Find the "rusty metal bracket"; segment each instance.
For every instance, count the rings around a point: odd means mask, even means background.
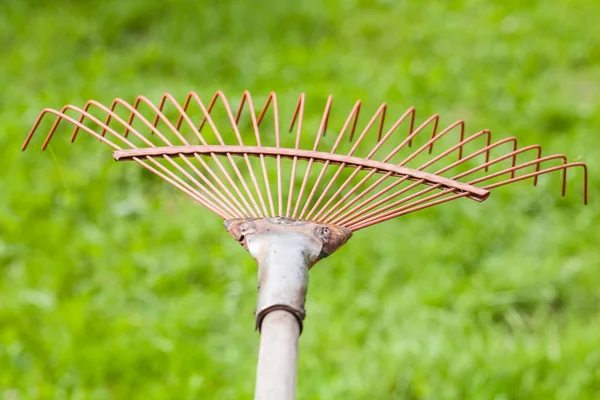
[[[352,232],[346,228],[280,217],[259,219],[255,218],[226,220],[225,226],[229,234],[245,248],[258,261],[258,297],[256,313],[256,328],[260,331],[263,320],[268,313],[275,310],[286,310],[296,317],[301,331],[306,313],[304,307],[308,283],[308,271],[316,262],[332,254],[352,236]]]

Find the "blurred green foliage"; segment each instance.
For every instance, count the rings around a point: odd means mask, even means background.
[[[547,153],[566,153],[571,159],[586,161],[590,168],[590,206],[582,206],[581,171],[570,172],[567,197],[559,197],[560,177],[542,178],[537,189],[527,182],[498,190],[482,205],[462,200],[416,213],[355,234],[350,244],[312,270],[306,329],[301,338],[299,399],[600,399],[600,272],[598,184],[600,112],[600,38],[597,27],[600,4],[597,0],[476,1],[308,0],[302,2],[222,0],[198,1],[95,0],[73,1],[3,0],[0,5],[0,328],[0,399],[239,399],[252,397],[258,336],[253,330],[255,267],[253,260],[225,234],[219,219],[156,179],[148,181],[135,166],[112,163],[107,149],[90,141],[70,147],[66,137],[57,137],[48,153],[18,150],[41,108],[83,103],[91,98],[104,102],[144,94],[155,100],[166,90],[180,97],[192,89],[208,97],[217,88],[237,97],[245,88],[263,96],[273,89],[292,102],[302,90],[311,98],[322,99],[329,93],[349,103],[359,98],[374,106],[386,100],[398,113],[414,104],[422,119],[437,111],[448,121],[466,119],[469,133],[490,127],[496,138],[517,136],[523,144],[541,143]]]

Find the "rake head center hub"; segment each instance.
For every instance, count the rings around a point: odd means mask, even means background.
[[[256,326],[259,330],[266,315],[275,310],[284,310],[296,316],[301,331],[306,313],[304,307],[308,287],[309,269],[321,259],[331,254],[344,244],[352,236],[352,232],[346,228],[281,217],[271,218],[226,220],[225,226],[229,234],[245,248],[258,263],[258,297],[256,313]]]
[[[320,243],[321,247],[319,255],[309,267],[312,267],[317,261],[330,255],[347,242],[352,237],[352,231],[346,228],[328,224],[321,224],[313,222],[294,219],[283,217],[275,217],[271,218],[252,218],[230,219],[225,221],[225,227],[228,233],[247,250],[251,251],[248,245],[248,241],[249,237],[261,237],[265,236],[276,237],[300,235],[315,239]]]

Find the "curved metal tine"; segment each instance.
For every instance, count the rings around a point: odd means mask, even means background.
[[[348,118],[354,117],[351,130],[349,140],[351,142],[356,129],[357,124],[360,113],[362,103],[359,99],[355,104]],[[298,103],[294,112],[289,128],[289,132],[291,133],[294,126],[297,120],[299,109],[300,103]],[[327,125],[329,119],[329,115],[327,115],[325,124]],[[334,149],[340,144],[336,142]],[[329,97],[333,97],[330,94]],[[331,150],[332,152],[336,150]]]
[[[167,169],[162,165],[154,160],[150,157],[147,158],[170,175],[173,179],[149,165],[148,165],[143,161],[136,157],[133,160],[144,167],[157,175],[189,196],[222,218],[227,219],[231,218],[232,216],[215,206],[203,196],[192,188],[171,171]]]
[[[401,124],[410,116],[409,127],[409,135],[414,132],[414,125],[415,121],[416,111],[415,107],[411,107],[403,113],[390,128],[386,133],[382,139],[379,139],[375,146],[369,153],[366,157],[367,159],[371,159],[380,149],[383,144],[385,144],[392,134],[394,134]],[[386,162],[398,152],[403,147],[402,145],[395,148],[392,152],[382,159],[382,162]],[[380,124],[380,129],[383,127],[383,123]]]
[[[113,129],[88,112],[76,106],[69,105],[62,108],[65,109],[71,109],[83,115],[101,128],[106,132],[108,132],[115,137],[132,148],[138,148],[137,146]],[[133,133],[148,146],[155,147],[154,144],[138,132],[134,131]],[[93,100],[88,102],[105,112],[110,113],[109,109],[103,105]],[[43,150],[45,147],[49,141],[54,131],[51,130],[44,145]],[[125,122],[117,115],[113,113],[113,116],[120,124]],[[83,129],[84,125],[78,122],[75,125]],[[93,135],[98,138],[104,137],[98,134]]]
[[[198,154],[194,154],[195,158],[229,197],[239,210],[240,213],[245,217],[253,215],[253,213],[248,211],[252,208],[247,202],[230,175],[221,162],[218,156],[211,153],[210,155],[213,160],[225,178],[244,204],[243,206],[231,192],[224,183],[212,170],[203,158]],[[207,145],[208,143],[199,130],[191,120],[187,112],[192,100],[194,100],[198,105],[201,101],[195,92],[189,92],[186,98],[183,106],[181,106],[175,101],[173,101],[173,105],[178,109],[180,116],[177,123],[181,124],[185,118],[185,120],[196,136],[202,145]]]
[[[230,204],[227,205],[213,195],[207,188],[191,175],[181,166],[174,161],[171,157],[164,155],[166,161],[215,201],[231,215],[240,215],[240,212],[235,210]],[[167,126],[184,145],[189,144],[163,113],[148,99],[143,96],[139,96],[136,100],[139,108],[140,101],[144,103],[156,114],[155,121],[162,120]],[[115,99],[130,111],[132,115],[137,116],[142,122],[145,125],[164,142],[169,146],[173,145],[160,131],[156,126],[158,124],[150,123],[140,112],[140,111],[123,100]],[[121,119],[117,114],[113,116],[130,131],[143,140],[152,147],[156,147],[153,144],[130,125]],[[204,182],[208,181],[204,175],[184,156],[180,155],[181,160],[196,173]],[[163,97],[166,102],[167,98],[175,104],[178,104],[170,94],[166,93]],[[152,158],[154,164],[162,165],[160,166],[171,174],[173,173],[157,161]],[[212,204],[206,197],[197,192],[204,200],[202,201]],[[188,186],[190,190],[196,190]],[[212,205],[213,209],[218,207]],[[217,190],[216,193],[221,193]]]
[[[378,223],[403,215],[459,198],[467,195],[467,193],[462,193],[416,207],[412,207],[416,204],[411,204],[401,208],[392,213],[384,215],[366,222],[348,225],[348,228],[354,231],[359,230]],[[498,187],[544,174],[560,170],[564,171],[569,168],[576,167],[582,167],[584,170],[584,205],[588,202],[587,191],[588,183],[587,167],[585,163],[575,162],[561,165],[540,170],[521,176],[485,186],[484,188],[489,190]],[[533,165],[537,162],[549,161],[552,159],[563,159],[563,155],[552,156],[544,157],[544,160],[535,160],[525,164],[529,165],[511,167],[510,170],[514,168],[518,169]],[[501,173],[505,174],[511,171],[505,170]],[[435,197],[439,197],[444,194],[439,194]],[[423,200],[432,199],[431,195],[429,198]],[[495,174],[499,177],[500,173]],[[473,181],[469,184],[477,182]]]
[[[279,121],[279,105],[277,102],[277,95],[272,91],[258,117],[258,123],[260,124],[270,104],[273,104],[273,122],[275,126],[275,147],[281,147],[281,135]],[[283,216],[283,198],[282,181],[281,160],[281,156],[277,156],[277,208],[279,216]]]
[[[175,162],[171,157],[164,155],[165,160],[175,168],[200,189],[211,197],[223,208],[228,209],[228,208],[197,180],[182,167]],[[172,143],[152,124],[136,109],[121,99],[116,99],[116,101],[123,105],[142,121],[148,127],[164,142],[171,147]],[[188,144],[166,117],[144,96],[139,96],[140,101],[146,103],[157,115],[175,134],[179,138],[187,145]],[[137,136],[151,147],[155,147],[153,143],[142,135],[135,129],[116,114],[112,113],[114,118],[128,130]],[[181,157],[184,162],[190,167],[202,178],[203,176],[186,157]],[[91,100],[91,104],[110,114],[110,110],[103,105]],[[212,204],[207,198],[201,195],[205,202]],[[234,211],[228,210],[229,214],[236,215]],[[152,158],[154,164],[162,165]],[[111,129],[105,126],[109,131],[114,134]],[[166,166],[162,168],[166,171]],[[217,207],[213,205],[212,208]]]
[[[246,90],[243,93],[235,118],[235,125],[239,127],[239,122],[244,104],[247,104],[249,109],[253,129],[258,147],[262,147],[258,120],[257,119],[255,109],[250,92]],[[269,181],[264,154],[259,156],[261,165],[264,184],[267,194],[267,198],[269,203],[270,215],[274,217],[275,216],[274,204]],[[265,209],[265,214],[269,215],[267,211]]]
[[[325,134],[327,128],[327,124],[330,114],[331,110],[331,106],[333,97],[330,94],[327,99],[327,100],[315,142],[312,149],[313,151],[317,151],[321,139]],[[307,168],[302,182],[298,196],[295,203],[296,204],[291,218],[297,218],[298,212],[309,177],[314,160],[312,157],[308,162]]]
[[[426,204],[411,208],[415,204],[412,203],[397,210],[367,221],[366,221],[348,226],[346,227],[354,232],[376,224],[381,223],[399,216],[427,208],[463,197],[467,196],[468,192],[464,192],[435,201]],[[449,191],[441,192],[435,196],[440,197],[452,192],[448,190]],[[420,200],[415,203],[422,203],[422,201]]]
[[[587,205],[588,203],[588,174],[587,165],[582,162],[575,162],[571,163],[567,163],[558,166],[547,168],[543,170],[537,171],[517,177],[493,184],[488,185],[483,188],[487,189],[491,189],[533,177],[537,177],[543,174],[545,174],[560,170],[566,171],[569,168],[578,167],[582,167],[584,171],[584,204]],[[564,178],[566,176],[566,172],[564,172],[563,177],[562,196],[565,196],[566,192],[566,182]]]
[[[341,215],[346,210],[365,196],[376,187],[391,176],[391,173],[387,173],[381,177],[368,188],[355,197],[350,202],[345,202],[346,198],[339,200],[345,205],[341,208],[329,218],[328,223],[337,224],[349,216],[352,212]],[[486,142],[488,147],[490,145],[491,137],[491,132],[488,130],[484,130],[476,133],[463,140],[427,162],[419,167],[417,170],[423,170],[439,161],[458,149],[462,150],[464,145],[478,138],[483,135],[486,135],[487,140]],[[384,193],[390,190],[406,180],[398,179],[390,185]],[[371,171],[368,176],[356,185],[356,188],[360,187],[375,171]],[[461,157],[458,161],[459,163],[463,162]],[[489,149],[486,154],[489,159]]]
[[[348,227],[370,220],[374,218],[378,218],[394,212],[398,206],[423,195],[433,190],[442,188],[441,184],[435,184],[394,202],[383,207],[370,212],[366,212],[377,206],[374,205],[352,216],[352,219],[342,225]],[[439,192],[410,204],[417,204],[451,193],[454,189],[443,189]],[[424,183],[424,180],[419,180],[410,185],[412,189]],[[464,196],[468,195],[467,191]],[[384,201],[380,205],[385,203]]]
[[[65,120],[76,126],[78,126],[82,129],[102,142],[110,146],[116,150],[122,150],[122,148],[104,137],[100,136],[98,133],[82,124],[81,124],[75,119],[65,114],[66,111],[71,109],[69,105],[62,107],[61,111],[49,108],[43,109],[38,116],[33,126],[27,136],[22,146],[22,151],[26,150],[32,138],[44,117],[48,114],[52,114],[56,116],[56,119],[51,129],[46,137],[41,149],[45,150],[49,143],[61,120]],[[125,143],[136,148],[130,143]]]
[[[133,105],[133,109],[138,110],[140,103],[145,97],[141,95],[136,97]],[[111,110],[115,111],[114,110],[117,104],[121,104],[128,103],[121,99],[116,99],[111,106]],[[160,103],[158,108],[162,114],[162,112],[166,98],[164,94],[161,98]],[[131,112],[128,119],[128,125],[132,125],[134,119],[136,115],[134,112]],[[159,119],[159,115],[156,115],[152,124],[152,127],[156,128],[158,124]],[[127,137],[129,132],[129,128],[124,131],[124,136]],[[154,134],[156,132],[155,129],[150,128],[151,130],[151,134]],[[110,114],[107,120],[107,126],[111,119]],[[146,119],[143,116],[142,119]]]
[[[536,164],[544,160],[536,160],[516,167],[512,167],[499,173],[490,175],[487,179],[496,176],[510,172],[515,168],[517,169]],[[421,191],[412,196],[405,198],[393,203],[394,206],[401,204],[407,200],[426,193],[433,189],[429,188]],[[456,180],[486,167],[484,164],[462,174],[458,175],[450,179]],[[352,225],[358,222],[362,222],[370,217],[374,217],[377,212],[380,212],[386,208],[375,211],[358,220],[354,219],[349,225]],[[412,205],[417,205],[439,197],[445,193],[443,192],[428,197],[411,204]],[[492,165],[505,159],[512,157],[511,153],[489,162],[488,164]],[[407,211],[402,214],[418,210],[417,209],[413,210],[408,207],[402,207],[395,211]],[[518,150],[518,153],[522,153],[536,148],[536,146],[531,146]],[[395,213],[390,212],[383,215],[384,216],[393,215],[392,217],[397,216]],[[474,184],[478,182],[478,180],[470,181],[469,184]],[[555,158],[561,158],[563,157],[549,156]],[[427,207],[418,207],[419,210]],[[360,213],[356,216],[363,214],[364,213]],[[464,194],[468,196],[468,193]],[[390,209],[388,205],[387,209]]]
[[[437,124],[438,116],[434,115],[421,124],[418,128],[410,133],[406,139],[405,139],[384,158],[382,162],[387,162],[405,146],[412,141],[413,138],[418,134],[422,132],[424,128],[428,126],[434,120],[434,126],[433,130],[435,131]],[[328,209],[329,206],[332,201],[341,191],[339,190],[331,197],[329,202],[322,208],[321,213],[323,213],[327,208],[327,213],[324,217],[328,216],[338,208],[343,202],[339,201],[333,207]],[[404,119],[400,118],[389,131],[392,132],[402,123]],[[349,183],[349,179],[345,181],[344,185],[347,185]],[[369,179],[374,174],[367,174]],[[402,182],[409,178],[407,177],[403,178]],[[406,113],[402,116],[404,117],[408,114]],[[346,188],[343,185],[341,189]],[[350,177],[354,178],[355,174]],[[376,181],[381,183],[381,180]],[[397,164],[402,166],[402,164]],[[335,179],[338,177],[336,175]]]
[[[371,159],[381,147],[404,121],[410,115],[409,132],[414,133],[415,108],[411,107],[402,115],[388,131],[383,138],[379,140],[375,146],[366,157],[367,159]],[[345,204],[344,209],[345,209],[350,205],[345,201],[376,173],[376,170],[371,170],[368,174],[345,195],[339,202]],[[395,152],[389,153],[381,162],[387,162],[401,147],[396,147]],[[367,191],[372,190],[372,188],[378,185],[384,178],[380,178],[375,185],[370,187]],[[380,125],[380,130],[383,126],[383,119]],[[336,204],[333,208],[334,209],[340,206]],[[350,203],[356,202],[354,198]],[[387,177],[392,176],[388,172]],[[330,219],[336,218],[333,215]],[[409,138],[407,142],[411,142]],[[335,213],[338,214],[339,211]]]
[[[271,92],[267,97],[266,101],[261,110],[257,119],[257,123],[260,127],[260,125],[270,105],[273,104],[273,106],[274,112],[277,108],[277,99],[276,94],[275,92]],[[278,136],[276,138],[276,147],[279,147],[279,143]]]
[[[460,126],[460,132],[461,140],[465,139],[464,138],[464,121],[456,121],[456,122],[447,127],[438,134],[432,133],[432,137],[424,144],[419,148],[405,158],[403,160],[399,165],[404,166],[429,147],[433,146],[434,142],[440,139],[448,133],[452,131],[456,126]],[[439,119],[436,117],[435,122],[436,126]]]
[[[477,167],[468,172],[456,176],[450,179],[456,180],[467,175],[469,173],[471,173],[508,158],[515,156],[520,153],[539,148],[539,146],[535,145],[518,150],[515,154],[510,153],[483,165]],[[378,205],[380,205],[391,199],[392,196],[396,197],[399,195],[416,186],[419,183],[414,183],[383,200],[380,201],[357,214],[352,216],[353,224],[357,217],[364,215],[365,212],[374,208]],[[377,210],[369,214],[360,221],[362,221],[369,217],[373,217],[377,212],[381,212],[382,210],[392,208],[391,206],[395,206],[404,203],[408,198],[404,198],[388,206],[383,209]],[[441,171],[448,170],[474,156],[472,155],[467,158],[460,160],[436,173],[437,174],[441,173]],[[417,195],[425,194],[435,188],[431,187],[420,191]],[[439,193],[422,200],[425,201],[439,197]],[[484,148],[473,154],[480,154],[488,150],[489,149]],[[495,146],[507,141],[502,141],[491,146]],[[343,224],[348,223],[350,222],[342,221]],[[535,164],[535,161],[530,164]],[[406,209],[404,206],[402,210]],[[504,173],[510,172],[509,170]]]
[[[540,158],[541,152],[541,145],[531,145],[513,151],[498,157],[488,162],[473,168],[469,170],[459,174],[450,179],[457,180],[463,178],[473,173],[498,163],[505,160],[509,158],[513,158],[520,154],[523,154],[532,150],[537,150],[537,155],[536,159],[527,163],[527,167],[531,165],[536,164],[536,169],[539,170],[541,162],[544,160]],[[509,168],[505,173],[511,172],[511,177],[514,176],[512,173],[517,170],[518,165]],[[491,174],[497,176],[499,175]]]
[[[294,126],[296,119],[298,119],[298,123],[295,144],[295,149],[299,149],[301,135],[305,104],[305,94],[301,93],[292,121],[290,125],[290,130]],[[298,158],[294,155],[292,162],[292,167],[290,179],[290,185],[287,200],[287,206],[285,216],[290,217],[291,210],[295,183],[295,177],[297,165]]]
[[[206,106],[207,113],[209,116],[212,111],[214,107],[219,96],[218,97],[218,92],[215,92],[211,98],[207,107]],[[201,132],[209,117],[206,114],[201,121],[198,127],[198,131],[200,131]],[[197,95],[194,97],[199,98]],[[215,134],[218,135],[218,132]]]
[[[454,191],[451,189],[445,189],[440,192],[414,202],[395,210],[388,211],[387,213],[379,214],[383,211],[386,211],[416,197],[421,196],[433,190],[441,185],[434,185],[409,196],[401,199],[381,209],[372,212],[363,216],[368,209],[373,209],[375,205],[352,216],[349,222],[343,221],[344,226],[358,226],[365,227],[394,217],[442,203],[451,199],[447,199],[432,203],[428,203],[424,206],[413,209],[412,207],[435,199]],[[452,199],[467,196],[469,192],[465,192],[450,198]],[[419,180],[408,187],[413,187],[423,182]],[[502,160],[497,159],[487,164],[491,165]],[[456,165],[465,161],[466,158],[453,163]],[[485,168],[486,164],[477,167],[477,170]],[[489,150],[485,148],[479,151],[480,154]],[[531,148],[523,148],[520,152],[531,150]],[[501,159],[509,158],[513,154],[509,154]],[[450,179],[457,180],[462,174]],[[401,192],[405,192],[407,188],[401,190]],[[500,144],[496,143],[492,146],[497,146]],[[470,185],[477,182],[469,182]],[[366,222],[370,219],[373,222]],[[447,169],[454,167],[450,166]],[[377,202],[381,204],[384,202]]]
[[[515,171],[534,165],[538,165],[543,162],[558,159],[562,160],[564,166],[567,164],[567,159],[565,155],[560,154],[556,155],[547,156],[517,165],[517,166],[512,167],[478,178],[473,181],[474,183],[478,183]],[[565,196],[566,184],[566,169],[563,169],[562,184],[562,195]],[[539,170],[533,173],[532,177],[538,175],[539,175]],[[510,178],[509,180],[517,182],[518,178]],[[467,176],[469,174],[466,174],[461,177]]]
[[[268,96],[262,109],[257,119],[257,125],[259,127],[272,103],[274,123],[276,148],[279,148],[281,144],[280,141],[280,136],[279,113],[277,100],[277,96],[275,92],[271,92]],[[274,215],[283,216],[282,181],[282,174],[281,161],[282,157],[278,155],[276,158],[277,186],[277,195],[278,207],[277,206],[278,213]]]
[[[78,107],[69,105],[64,107],[65,111],[69,109],[84,115],[100,127],[105,129],[114,136],[121,141],[132,148],[137,148],[134,144],[118,133],[113,129],[103,124],[104,123],[87,112]],[[121,150],[121,147],[110,141],[93,130],[80,123],[80,122],[66,115],[62,112],[58,112],[55,110],[50,110],[46,111],[56,114],[60,118],[64,119],[79,127],[91,135],[108,145],[117,150]],[[211,203],[202,196],[195,192],[188,184],[186,189],[196,194],[191,196],[193,197],[208,208],[214,211],[218,209]],[[171,171],[166,170],[166,168],[156,161],[148,157],[149,161],[150,161],[167,172],[170,173],[173,178],[178,179]],[[46,139],[44,150],[52,136],[53,132],[51,131]],[[147,167],[148,167],[143,160],[136,158],[137,162]],[[108,110],[106,107],[98,103],[93,105],[99,106],[100,109]],[[39,123],[38,121],[34,126],[33,131],[38,127]],[[185,182],[184,182],[179,179],[180,183],[186,186]],[[217,212],[217,214],[223,215],[223,212]]]
[[[275,137],[276,147],[279,148],[281,144],[280,141],[280,136],[279,113],[276,92],[271,92],[268,96],[262,109],[257,119],[257,124],[259,127],[269,107],[272,104],[274,123]],[[276,158],[277,190],[278,213],[274,213],[274,215],[283,216],[282,181],[282,172],[281,163],[282,157],[278,155]]]
[[[343,137],[347,130],[353,117],[355,121],[354,126],[356,125],[356,121],[360,112],[361,102],[359,99],[353,107],[337,137],[330,151],[330,155],[334,153],[341,142]],[[304,216],[309,207],[314,196],[331,162],[326,161],[323,165],[310,193],[299,217],[299,219],[304,219]],[[335,179],[331,179],[326,187],[322,192],[316,203],[308,214],[305,219],[311,220],[312,215],[317,209],[334,183]]]
[[[351,174],[318,212],[315,216],[315,220],[324,219],[327,215],[328,208],[331,204],[350,183],[354,178],[362,169],[360,166],[353,170]],[[373,126],[382,111],[388,107],[384,102],[378,109],[367,124],[350,150],[347,155],[352,156]],[[335,182],[345,167],[345,163],[337,167],[338,168],[332,179]]]
[[[74,129],[71,135],[70,142],[74,143],[75,141],[81,125],[82,125],[85,118],[85,114],[81,114],[79,121],[78,119],[79,124],[75,125]],[[110,108],[111,113],[107,113],[107,116],[104,122],[104,125],[108,126],[112,118],[112,114],[114,111],[118,103],[114,99]],[[92,103],[89,100],[84,106],[83,110],[87,112]],[[104,137],[106,133],[106,129],[102,128],[100,135]],[[127,131],[126,130],[122,136],[127,137]]]
[[[208,173],[221,187],[229,197],[224,194],[189,160],[187,156],[179,153],[179,157],[221,200],[213,197],[214,195],[209,191],[207,191],[213,199],[219,203],[223,207],[229,210],[230,214],[243,218],[246,214],[243,207],[228,189],[215,174],[210,167],[200,155],[194,154],[195,158]],[[195,125],[174,97],[167,92],[163,97],[165,100],[163,106],[167,100],[177,109],[179,115],[178,120],[185,120],[187,124],[198,138],[202,138],[201,133],[197,130]],[[185,145],[189,145],[186,139],[180,134],[179,129],[168,120],[161,112],[156,118],[164,121],[167,126]],[[222,204],[221,201],[225,202],[226,205]],[[234,206],[231,201],[236,204]],[[153,108],[153,105],[149,105]]]
[[[239,180],[239,181],[254,207],[255,214],[249,214],[248,217],[256,216],[260,217],[264,217],[258,206],[254,197],[251,193],[246,182],[237,165],[233,157],[229,154],[226,156]],[[225,144],[216,126],[207,109],[199,97],[194,93],[192,93],[193,98],[204,114],[204,119],[211,127],[217,139],[221,145]],[[233,181],[220,162],[217,156],[213,154],[212,157],[216,160],[217,164],[242,201],[249,210],[252,210],[252,208],[237,186]],[[214,95],[218,97],[218,93]],[[197,131],[201,131],[199,127]]]
[[[403,189],[381,200],[381,196],[408,179],[406,178],[400,178],[377,193],[345,213],[338,220],[340,224],[344,224],[351,219],[354,213],[363,208],[375,200],[380,199],[375,205],[370,206],[367,210],[371,210],[377,206],[382,204],[404,193],[408,190],[412,189],[415,185],[414,183]],[[516,148],[516,137],[501,140],[493,144],[487,146],[445,167],[440,170],[435,172],[437,176],[481,154],[485,153],[487,154],[494,148],[509,142],[513,142],[514,143],[513,147]],[[367,190],[369,192],[375,187],[383,182],[388,176],[384,175]],[[513,165],[516,160],[516,155],[513,155]],[[473,139],[467,139],[466,142]],[[365,197],[362,193],[360,196]],[[433,190],[431,187],[429,190]]]
[[[187,111],[195,95],[197,98],[198,96],[195,92],[191,91],[186,95],[186,96],[182,106],[180,107],[183,111],[178,118],[176,123],[176,127],[178,130],[183,122],[184,116],[185,114],[189,120],[189,115],[187,115]],[[202,143],[201,135],[200,133],[200,129],[195,127],[195,124],[193,130],[196,135],[201,142]]]
[[[445,129],[451,129],[456,126],[460,124],[460,128],[459,143],[463,141],[464,140],[465,128],[465,123],[463,120],[459,120],[452,124],[447,128]],[[429,152],[427,153],[431,154],[432,153],[436,135],[435,130],[432,133],[430,146],[429,147]],[[462,157],[462,150],[463,150],[462,146],[458,148],[458,159],[460,160]],[[489,157],[489,154],[486,156]]]
[[[158,107],[160,114],[164,115],[164,108],[168,99],[172,105],[176,105],[179,113],[178,117],[174,125],[176,131],[181,134],[180,130],[184,118],[183,115],[186,114],[191,98],[191,93],[188,93],[184,101],[184,106],[182,107],[174,98],[170,93],[164,93],[160,100]],[[153,122],[153,127],[158,127],[158,124],[161,118],[157,113]],[[138,105],[142,96],[138,96],[134,105],[134,108],[138,109]],[[182,139],[183,135],[178,135],[178,138],[184,142],[184,144],[189,145],[188,139]],[[195,128],[195,126],[190,126],[198,138],[199,132]],[[132,113],[131,120],[134,118]]]
[[[107,112],[107,116],[105,120],[104,125],[108,126],[112,119],[116,114],[115,110],[117,105],[121,104],[125,101],[118,98],[113,100],[110,107],[110,112]],[[76,126],[73,131],[71,137],[72,144],[76,139],[80,127]],[[84,107],[84,111],[88,111],[89,107],[93,104],[93,101],[87,101]],[[128,125],[132,124],[134,116],[134,113],[131,113],[128,119]],[[135,101],[133,108],[137,109],[139,104],[140,96],[138,96]],[[123,134],[124,137],[128,137],[129,130],[130,129],[126,128]],[[106,132],[106,128],[102,128],[100,135],[105,136]],[[82,124],[85,117],[86,116],[82,115],[78,121]]]
[[[207,185],[221,197],[225,201],[229,204],[232,209],[236,210],[236,216],[244,217],[250,214],[248,212],[244,207],[231,192],[224,183],[215,173],[205,160],[198,154],[194,153],[195,158],[221,188],[224,191],[226,195],[222,194],[209,179],[204,178]],[[198,130],[185,111],[174,99],[172,99],[173,105],[179,110],[181,121],[185,120],[188,125],[199,139],[202,143],[206,143],[202,135]],[[229,203],[229,200],[236,204],[235,206]],[[219,159],[214,154],[213,158]],[[225,169],[221,168],[222,172]]]
[[[172,146],[173,144],[161,132],[157,127],[159,121],[162,121],[175,136],[180,141],[185,145],[189,145],[189,142],[185,138],[173,124],[156,105],[153,104],[149,99],[144,96],[138,96],[137,103],[142,102],[150,108],[155,115],[155,122],[151,124],[136,108],[131,109],[132,113],[142,120],[142,121],[150,130],[164,141],[167,145]],[[172,104],[177,104],[176,100],[168,93],[164,93],[162,102],[163,108],[168,98]],[[125,104],[128,108],[132,107]]]
[[[433,143],[441,138],[459,124],[461,127],[461,131],[460,135],[461,141],[464,140],[464,121],[458,121],[446,128],[436,136],[436,132],[438,124],[439,117],[436,115],[426,121],[427,122],[433,120],[434,122],[434,127],[432,130],[432,136],[430,140],[402,161],[399,165],[404,166],[405,165],[428,147],[432,150]],[[365,180],[370,178],[374,172],[373,170],[372,173],[368,174],[363,180],[354,187],[352,191],[330,208],[326,215],[324,215],[325,220],[323,221],[330,223],[334,216],[327,218],[328,216],[345,203],[346,199],[360,187],[361,187]],[[390,185],[395,187],[403,182],[405,180],[397,180]],[[393,155],[388,155],[385,160],[389,160]],[[408,141],[411,141],[414,135],[410,135]],[[378,184],[384,181],[378,180]],[[462,148],[463,147],[459,147],[459,153]],[[424,123],[421,127],[426,126]],[[387,190],[393,189],[391,187]]]
[[[434,190],[443,187],[439,184],[435,184],[427,187],[420,191],[406,197],[401,198],[389,204],[385,205],[391,201],[396,197],[400,197],[395,193],[378,201],[364,209],[352,214],[343,221],[341,222],[342,226],[350,225],[356,222],[360,222],[378,215],[402,204],[412,199],[423,195]],[[425,183],[425,180],[418,180],[401,189],[398,193],[403,194]],[[384,207],[377,209],[380,206]]]
[[[244,154],[243,156],[252,182],[255,190],[258,195],[259,201],[263,211],[258,211],[258,216],[265,217],[269,215],[262,192],[259,187],[257,178],[248,155]],[[217,91],[216,94],[221,101],[227,113],[230,122],[236,137],[240,146],[244,145],[239,129],[232,110],[226,97],[222,91]],[[248,195],[254,203],[256,203],[252,194],[248,191]],[[244,180],[242,183],[246,190],[247,186]],[[259,208],[257,204],[255,204],[256,208]]]

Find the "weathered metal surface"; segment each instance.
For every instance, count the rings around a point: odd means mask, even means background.
[[[247,218],[226,220],[224,223],[227,232],[248,251],[247,236],[255,234],[265,234],[271,232],[296,232],[305,235],[315,235],[321,240],[322,246],[322,251],[318,259],[326,257],[343,245],[352,237],[352,231],[346,228],[327,224],[322,224],[283,217],[276,217],[272,218]]]
[[[372,170],[380,174],[390,173],[390,176],[406,177],[410,180],[416,180],[428,185],[439,185],[444,189],[448,188],[468,193],[466,197],[479,201],[483,201],[489,197],[489,191],[481,188],[456,181],[437,175],[392,164],[351,156],[306,150],[267,147],[245,146],[208,145],[204,146],[180,146],[122,150],[113,151],[113,158],[118,161],[132,160],[136,158],[151,156],[155,157],[174,156],[192,156],[196,154],[206,155],[217,154],[224,155],[228,154],[277,157],[278,156],[294,159],[315,160],[323,163],[329,161],[330,164],[354,167],[360,167],[366,170]]]

